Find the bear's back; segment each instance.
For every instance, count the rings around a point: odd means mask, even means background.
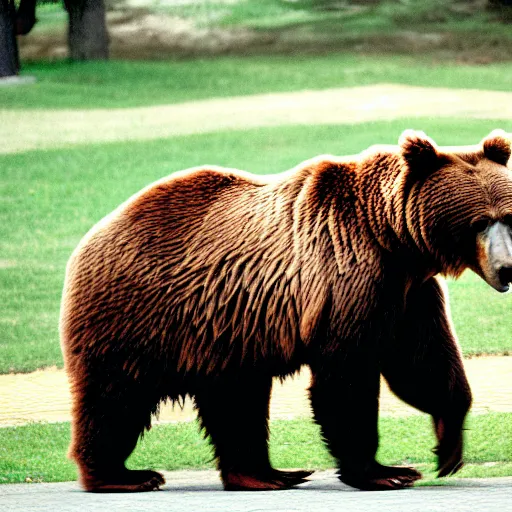
[[[243,335],[257,344],[254,333],[262,315],[276,316],[275,308],[295,316],[291,288],[297,288],[294,275],[288,275],[293,262],[293,207],[304,181],[294,175],[260,179],[247,173],[217,168],[198,168],[160,180],[135,195],[95,226],[79,245],[68,265],[61,320],[63,346],[81,344],[80,340],[103,347],[115,340],[118,348],[143,333],[149,339],[164,339],[170,331],[176,335],[178,357],[197,352],[206,338],[224,340],[229,331],[229,338]],[[296,320],[281,318],[280,325],[273,326],[285,343],[295,330]],[[244,319],[244,311],[252,311],[251,316]],[[186,348],[189,341],[195,348]],[[266,321],[260,325],[272,325]]]
[[[73,254],[68,266],[78,265],[85,259],[89,266],[96,253],[104,260],[112,256],[112,263],[121,255],[127,252],[154,252],[156,256],[162,249],[166,255],[172,246],[172,242],[179,245],[179,240],[190,239],[202,224],[216,202],[227,204],[232,203],[234,198],[249,194],[264,185],[263,181],[259,182],[248,174],[241,171],[216,167],[201,167],[178,172],[166,177],[151,184],[135,194],[96,224],[84,237]],[[230,202],[223,201],[222,195],[230,195]]]

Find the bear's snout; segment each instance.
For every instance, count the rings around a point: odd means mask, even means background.
[[[478,258],[480,267],[484,278],[488,284],[500,292],[505,292],[509,290],[509,286],[512,281],[512,230],[507,224],[497,221],[492,224],[482,233],[478,236]]]

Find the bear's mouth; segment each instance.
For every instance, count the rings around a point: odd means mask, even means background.
[[[498,290],[505,292],[509,290],[509,286],[512,281],[512,267],[503,267],[499,269],[498,274],[498,278],[503,290]]]

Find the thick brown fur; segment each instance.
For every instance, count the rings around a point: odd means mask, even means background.
[[[308,473],[279,472],[271,467],[268,456],[268,410],[272,378],[290,375],[306,364],[312,369],[311,403],[326,442],[339,465],[341,480],[362,490],[409,487],[421,474],[410,468],[383,467],[374,460],[378,442],[377,428],[379,377],[382,372],[397,395],[433,417],[438,437],[439,468],[442,475],[456,471],[462,464],[462,423],[472,400],[442,289],[434,276],[439,273],[457,276],[466,268],[479,269],[473,221],[480,216],[500,217],[512,214],[512,175],[502,163],[507,146],[501,134],[475,147],[444,150],[421,133],[405,132],[398,146],[374,147],[358,156],[342,158],[323,155],[282,174],[260,178],[238,170],[209,167],[179,172],[142,190],[94,227],[82,241],[68,263],[61,315],[61,341],[73,396],[73,435],[70,453],[79,466],[82,484],[90,491],[139,491],[155,489],[164,481],[158,473],[129,471],[123,465],[162,400],[180,400],[187,394],[194,397],[202,426],[210,437],[226,489],[282,489],[301,483]]]

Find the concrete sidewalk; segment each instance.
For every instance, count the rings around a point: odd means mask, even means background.
[[[314,473],[310,481],[292,490],[273,492],[224,492],[216,471],[178,471],[165,474],[168,483],[158,492],[130,494],[90,494],[81,491],[76,483],[40,484],[12,484],[0,486],[0,509],[4,512],[68,512],[152,511],[181,512],[257,512],[261,511],[278,512],[320,512],[324,511],[377,512],[512,512],[512,478],[478,479],[445,479],[446,485],[441,486],[421,487],[397,491],[363,492],[345,486],[339,482],[333,470]]]

